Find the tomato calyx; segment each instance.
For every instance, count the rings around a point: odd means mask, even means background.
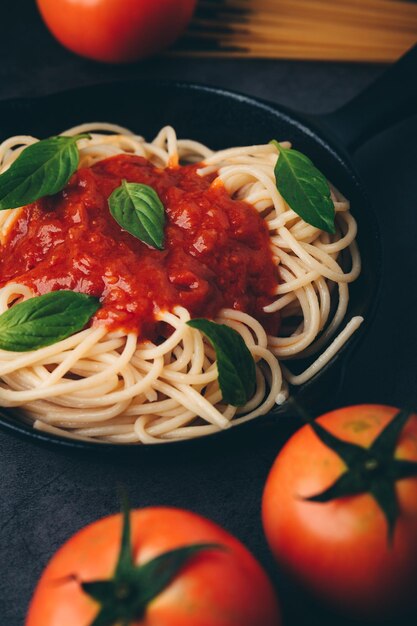
[[[331,433],[320,424],[312,419],[301,407],[297,405],[297,410],[303,418],[310,426],[321,441],[341,458],[346,465],[347,469],[331,486],[319,493],[304,499],[311,502],[324,503],[338,498],[368,493],[372,496],[382,511],[387,522],[388,540],[392,542],[399,510],[395,484],[399,480],[417,476],[417,462],[403,460],[395,458],[395,451],[401,431],[412,414],[412,411],[400,410],[375,439],[369,449],[339,438]]]
[[[100,609],[90,626],[113,626],[117,624],[125,626],[144,617],[147,605],[163,591],[175,578],[183,567],[196,555],[204,551],[224,548],[217,544],[193,544],[168,551],[139,566],[134,565],[132,553],[130,521],[130,511],[126,504],[123,511],[123,526],[121,544],[119,556],[115,571],[112,579],[84,582],[80,582],[82,590],[100,604]]]

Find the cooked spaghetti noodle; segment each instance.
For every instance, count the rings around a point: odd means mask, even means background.
[[[75,438],[120,443],[153,443],[201,436],[256,418],[287,398],[289,385],[302,384],[326,364],[361,324],[362,318],[353,318],[339,331],[345,319],[349,298],[348,284],[360,274],[360,257],[355,241],[357,224],[349,211],[349,203],[335,188],[331,190],[336,212],[336,235],[331,235],[307,224],[285,204],[276,187],[274,173],[278,150],[272,145],[231,148],[216,153],[196,141],[178,140],[172,127],[163,128],[151,144],[123,127],[110,124],[82,124],[62,134],[69,135],[88,132],[91,138],[79,140],[80,168],[88,168],[110,157],[122,154],[142,156],[158,168],[174,168],[180,163],[198,164],[197,175],[213,178],[212,186],[223,185],[230,197],[250,203],[263,219],[268,228],[273,261],[280,271],[273,299],[264,309],[266,316],[280,313],[282,321],[279,336],[268,336],[262,324],[253,316],[239,310],[224,308],[217,313],[216,320],[233,328],[242,336],[256,362],[256,393],[245,406],[237,408],[223,403],[214,351],[201,332],[186,325],[191,313],[181,305],[155,312],[155,317],[171,331],[153,340],[145,339],[132,329],[122,330],[97,323],[62,341],[31,352],[17,353],[0,350],[0,406],[19,407],[22,415],[38,429]],[[5,171],[25,148],[38,140],[27,135],[6,139],[0,146],[0,171]],[[0,314],[18,302],[36,295],[29,286],[9,280],[0,290]],[[0,237],[3,245],[23,208],[0,212]],[[317,353],[318,357],[305,372],[295,375],[281,361],[309,357]],[[349,255],[348,269],[344,269]]]

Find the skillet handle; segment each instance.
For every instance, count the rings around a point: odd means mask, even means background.
[[[388,69],[373,83],[356,97],[334,112],[319,116],[320,123],[331,131],[335,138],[351,151],[354,151],[366,141],[381,131],[417,113],[417,44],[397,62]]]

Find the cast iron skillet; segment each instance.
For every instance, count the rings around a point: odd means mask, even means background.
[[[372,320],[378,296],[381,272],[381,252],[378,222],[365,189],[350,160],[349,153],[380,130],[415,113],[417,101],[417,48],[414,48],[375,83],[351,102],[335,112],[320,118],[307,117],[280,106],[221,89],[179,82],[137,81],[96,85],[39,98],[5,101],[0,103],[0,139],[23,133],[43,137],[55,134],[66,128],[85,121],[110,121],[127,126],[150,138],[165,124],[173,124],[180,137],[189,137],[203,142],[216,149],[232,146],[267,142],[273,138],[290,140],[296,148],[309,155],[330,180],[349,198],[359,227],[358,241],[364,266],[360,278],[351,288],[351,299],[347,319],[354,315],[364,315],[365,322],[332,361],[311,380],[294,391],[298,400],[311,410],[320,406],[323,396],[328,398],[330,389],[337,389],[348,354],[363,337]],[[0,425],[4,430],[47,444],[56,444],[74,450],[96,451],[140,455],[159,449],[165,454],[170,450],[176,454],[195,446],[232,446],[240,439],[252,441],[254,436],[268,436],[273,429],[284,428],[292,410],[285,404],[268,414],[241,426],[195,440],[147,446],[124,446],[113,444],[85,443],[38,432],[5,410],[0,412]]]

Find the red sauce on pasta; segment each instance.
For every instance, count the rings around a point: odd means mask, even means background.
[[[141,157],[122,155],[103,160],[90,168],[82,168],[73,176],[64,190],[55,196],[46,198],[24,208],[12,228],[2,249],[0,261],[0,286],[11,280],[28,285],[39,295],[56,290],[67,289],[98,296],[103,304],[94,319],[94,323],[103,322],[111,329],[135,330],[144,338],[154,337],[156,328],[155,313],[161,309],[169,309],[178,304],[187,308],[193,317],[213,318],[223,306],[246,312],[258,319],[269,332],[277,333],[280,315],[264,315],[262,308],[270,302],[278,280],[269,245],[268,231],[263,220],[250,204],[230,198],[222,186],[211,186],[215,176],[199,177],[196,165],[160,170]],[[122,229],[109,213],[107,199],[123,180],[151,185],[158,193],[166,209],[165,247],[163,251],[153,250]]]

